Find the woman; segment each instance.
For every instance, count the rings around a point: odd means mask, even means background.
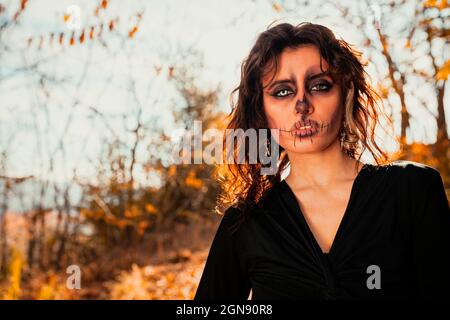
[[[268,128],[279,145],[280,157],[276,175],[260,175],[261,163],[235,163],[228,166],[233,178],[223,181],[225,193],[221,199],[223,204],[231,204],[225,212],[211,246],[195,299],[247,299],[251,293],[251,299],[319,299],[448,297],[450,288],[450,213],[441,176],[433,167],[405,160],[391,162],[374,140],[375,126],[381,114],[377,105],[378,96],[370,87],[359,52],[354,50],[344,40],[338,40],[327,27],[306,22],[296,26],[284,23],[268,29],[260,35],[243,65],[238,100],[232,112],[228,129]],[[362,163],[360,159],[363,150],[368,150],[377,164]],[[289,166],[289,176],[282,180],[280,175]]]

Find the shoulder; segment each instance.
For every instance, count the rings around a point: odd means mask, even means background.
[[[417,162],[404,160],[397,160],[387,165],[386,171],[389,172],[388,185],[385,185],[387,190],[393,191],[393,195],[397,196],[397,201],[408,201],[412,207],[418,210],[424,205],[428,205],[430,201],[434,202],[433,197],[440,197],[439,202],[443,199],[447,200],[444,183],[440,172],[432,166]]]
[[[266,214],[272,210],[276,200],[273,196],[276,196],[276,191],[279,187],[279,182],[266,191],[258,203],[253,205],[248,206],[245,210],[234,206],[229,206],[223,213],[221,224],[221,228],[226,228],[230,234],[238,233],[253,232],[255,231],[255,226],[259,224]]]
[[[387,164],[380,167],[393,178],[398,180],[400,182],[420,184],[423,186],[433,182],[439,181],[441,178],[439,171],[432,166],[417,162],[405,160],[397,160]]]
[[[245,219],[245,217],[242,211],[238,208],[233,206],[229,206],[224,212],[222,216],[219,228],[220,231],[232,236],[241,228],[244,223]]]

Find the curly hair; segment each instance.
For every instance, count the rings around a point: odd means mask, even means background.
[[[370,85],[367,79],[368,75],[364,68],[368,64],[361,59],[362,54],[346,42],[336,38],[331,30],[324,26],[307,22],[303,22],[296,26],[284,23],[271,27],[259,35],[247,58],[242,62],[240,84],[230,93],[230,102],[233,109],[227,117],[227,129],[258,129],[269,128],[263,106],[263,93],[262,78],[268,72],[277,71],[279,57],[285,48],[294,48],[306,44],[312,44],[318,48],[322,59],[328,62],[330,73],[335,81],[340,85],[342,97],[346,97],[344,103],[344,116],[339,133],[342,151],[352,158],[359,160],[365,149],[369,151],[378,165],[389,162],[389,157],[377,144],[375,140],[375,129],[379,116],[383,114],[379,105],[381,98]],[[255,163],[248,163],[248,150],[244,151],[246,161],[236,163],[236,161],[217,167],[218,178],[222,191],[218,198],[216,212],[223,214],[226,208],[230,206],[238,208],[244,218],[274,184],[281,181],[281,174],[289,163],[288,156],[283,147],[279,146],[278,168],[275,174],[267,175],[259,174],[263,165],[259,162]],[[238,152],[238,145],[235,143],[232,151],[234,160]],[[224,153],[227,152],[225,134],[223,138]],[[238,92],[237,103],[233,102],[233,95]],[[269,144],[270,133],[266,143]]]

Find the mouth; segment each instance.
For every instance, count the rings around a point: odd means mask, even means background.
[[[319,131],[319,126],[318,122],[308,119],[310,120],[301,120],[296,122],[293,129],[291,130],[291,134],[298,137],[309,137],[314,135],[318,133]]]

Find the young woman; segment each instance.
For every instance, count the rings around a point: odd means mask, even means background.
[[[281,151],[277,173],[273,175],[260,175],[261,163],[236,163],[228,166],[233,178],[223,181],[225,193],[221,198],[222,204],[228,205],[211,246],[195,299],[247,299],[251,293],[251,299],[319,299],[449,297],[450,285],[450,212],[441,176],[433,167],[409,161],[391,161],[375,141],[375,125],[382,114],[377,106],[378,97],[368,83],[360,53],[342,40],[338,40],[327,27],[306,22],[296,26],[284,23],[272,27],[259,36],[243,66],[237,104],[233,108],[227,129],[270,129]],[[363,150],[368,150],[377,164],[362,163],[360,159]],[[289,166],[289,176],[282,180],[280,175]]]

